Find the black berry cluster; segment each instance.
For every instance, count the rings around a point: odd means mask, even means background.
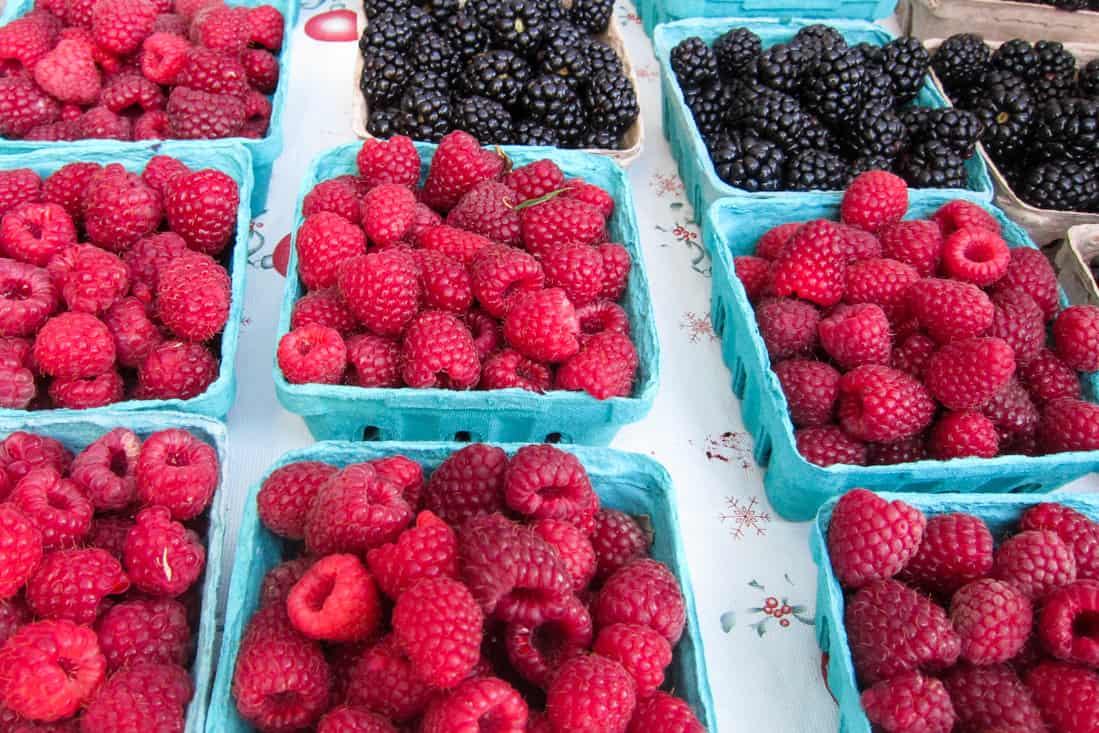
[[[1049,5],[1061,10],[1070,11],[1088,10],[1093,11],[1099,11],[1099,0],[1015,0],[1017,1],[1026,2],[1034,4]]]

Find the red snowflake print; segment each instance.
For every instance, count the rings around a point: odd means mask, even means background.
[[[668,194],[675,196],[682,196],[684,189],[683,182],[677,174],[671,173],[656,172],[652,176],[649,183],[651,189],[655,191],[658,196],[662,197]]]
[[[688,338],[691,343],[698,343],[704,340],[708,340],[714,342],[718,340],[712,326],[709,314],[701,315],[689,311],[685,312],[679,324],[680,328],[688,334]]]
[[[715,460],[727,463],[737,462],[746,470],[752,467],[752,446],[750,438],[746,433],[730,431],[714,435],[707,435],[705,449],[706,457],[711,461]]]
[[[754,531],[756,536],[766,536],[766,526],[772,519],[768,512],[760,510],[758,498],[752,497],[745,503],[737,497],[726,497],[727,511],[720,514],[719,518],[722,523],[729,525],[729,531],[734,539],[741,539],[748,533]]]
[[[638,79],[643,80],[655,80],[659,78],[659,72],[655,67],[647,65],[643,66],[635,67],[634,72]]]

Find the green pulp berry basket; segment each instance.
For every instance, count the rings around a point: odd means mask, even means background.
[[[716,732],[713,702],[708,679],[696,606],[677,514],[675,492],[670,477],[662,466],[646,456],[601,448],[562,446],[564,450],[574,453],[585,466],[603,506],[648,518],[655,534],[650,556],[668,566],[678,578],[686,604],[687,625],[666,675],[666,687],[688,702],[701,722]],[[247,500],[237,542],[219,662],[207,724],[207,733],[244,733],[253,730],[238,714],[230,690],[242,633],[258,606],[262,580],[267,571],[286,558],[292,547],[263,527],[256,512],[256,498],[262,481],[253,486]],[[426,475],[463,444],[445,443],[377,443],[323,442],[285,455],[272,466],[270,471],[297,461],[321,461],[340,466],[401,454],[423,465]],[[522,446],[507,444],[499,446],[510,454]]]
[[[632,259],[628,288],[621,303],[628,314],[640,364],[632,396],[598,400],[583,392],[557,391],[539,394],[517,389],[482,391],[456,391],[440,389],[389,389],[334,385],[288,383],[275,362],[274,374],[277,396],[287,410],[303,416],[311,433],[319,440],[403,440],[527,442],[549,440],[558,442],[607,445],[622,426],[641,419],[651,408],[658,382],[659,349],[632,194],[625,170],[606,157],[581,152],[535,147],[502,147],[517,167],[546,157],[557,163],[568,178],[580,177],[609,191],[615,199],[615,210],[607,229],[611,240],[624,244]],[[337,147],[315,159],[303,179],[295,215],[294,238],[303,221],[302,201],[317,182],[357,171],[356,160],[359,144]],[[288,333],[293,305],[306,292],[297,272],[296,251],[289,262],[277,337]],[[436,146],[417,142],[425,174]]]

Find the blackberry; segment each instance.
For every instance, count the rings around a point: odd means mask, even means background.
[[[534,0],[506,0],[501,6],[488,27],[493,40],[496,45],[524,56],[528,56],[536,50],[542,39],[545,28],[545,22],[538,3]]]
[[[877,46],[865,41],[856,44],[850,47],[852,51],[860,56],[865,63],[882,64],[882,55],[883,47]]]
[[[363,0],[363,8],[365,16],[369,19],[373,18],[387,11],[401,12],[405,12],[413,6],[411,0]]]
[[[404,88],[405,83],[411,72],[411,68],[403,55],[387,49],[381,49],[372,52],[364,57],[363,69],[360,80],[360,89],[371,105],[382,105],[399,98]]]
[[[1093,59],[1086,64],[1084,68],[1080,70],[1078,78],[1078,89],[1080,94],[1089,98],[1099,98],[1099,59]]]
[[[614,7],[614,0],[573,0],[569,15],[573,22],[581,29],[589,33],[597,35],[605,33],[610,22]]]
[[[892,159],[879,156],[870,156],[853,159],[849,165],[849,177],[853,178],[862,173],[873,170],[879,170],[890,171],[894,168],[894,163]]]
[[[921,41],[912,37],[902,37],[893,40],[881,47],[879,55],[881,67],[890,78],[893,94],[897,104],[903,104],[915,98],[923,85],[932,58]]]
[[[1054,6],[1061,10],[1070,11],[1076,11],[1088,9],[1089,5],[1088,0],[1054,0]]]
[[[451,110],[449,96],[435,92],[413,90],[404,94],[401,100],[401,112],[398,118],[398,126],[403,134],[415,140],[438,142],[451,128]]]
[[[736,103],[730,107],[728,121],[729,126],[750,130],[762,137],[777,144],[785,149],[791,149],[798,144],[803,130],[808,123],[807,115],[794,97],[772,89],[764,88],[757,91],[754,87],[744,87],[739,95]]]
[[[748,74],[751,70],[756,58],[762,53],[762,44],[758,35],[746,28],[741,27],[731,29],[720,36],[714,41],[713,48],[717,61],[719,74],[724,78],[729,80],[738,79]]]
[[[1021,79],[1005,72],[991,72],[985,76],[982,93],[970,108],[985,126],[980,140],[997,164],[1018,155],[1028,142],[1035,109],[1033,98],[1026,83]]]
[[[537,61],[540,73],[551,74],[579,83],[587,82],[592,72],[587,50],[582,43],[580,32],[570,26],[558,25],[552,34],[548,35],[537,54]]]
[[[461,100],[455,100],[452,120],[454,128],[464,130],[482,142],[488,144],[511,144],[515,137],[512,117],[506,108],[497,101],[484,97],[471,96]]]
[[[930,125],[933,109],[916,105],[903,108],[899,111],[898,116],[907,129],[910,140],[914,142],[922,142],[929,138]]]
[[[681,87],[698,87],[718,76],[717,58],[714,52],[700,37],[693,36],[685,39],[677,44],[670,53],[670,64]]]
[[[913,145],[900,164],[900,173],[910,186],[920,188],[964,188],[966,184],[965,160],[944,143],[935,139]]]
[[[810,114],[805,113],[806,123],[803,128],[800,147],[819,150],[829,152],[834,152],[835,144],[831,133],[826,126]]]
[[[730,185],[751,192],[768,191],[779,191],[783,185],[783,169],[785,162],[785,154],[778,145],[751,134],[739,134],[735,133],[718,139],[710,151],[715,168],[720,178]]]
[[[875,64],[864,64],[865,70],[862,99],[863,109],[876,109],[884,111],[893,111],[895,104],[892,88],[892,82],[888,74]]]
[[[585,91],[583,100],[587,109],[588,123],[593,129],[619,135],[631,126],[639,116],[640,110],[636,93],[629,79],[623,75],[602,72],[592,77]]]
[[[788,190],[800,191],[823,190],[842,190],[849,182],[849,171],[847,163],[837,155],[819,150],[804,149],[795,152],[788,158],[785,167],[785,183]]]
[[[757,80],[767,87],[787,93],[796,93],[809,62],[808,58],[800,47],[779,43],[765,50],[757,57],[755,71]]]
[[[932,57],[931,65],[948,92],[952,93],[970,88],[979,82],[989,64],[990,52],[982,37],[976,34],[966,33],[951,36],[943,41]]]
[[[446,76],[434,71],[426,70],[413,72],[407,79],[405,86],[405,92],[413,90],[436,92],[445,94],[449,92],[450,86]]]
[[[1031,81],[1031,92],[1039,106],[1052,99],[1059,99],[1070,94],[1075,84],[1076,72],[1076,58],[1057,41],[1038,41],[1034,47],[1039,59],[1039,69],[1037,74]]]
[[[450,16],[442,26],[443,31],[463,66],[475,56],[488,48],[488,35],[473,13],[467,10]]]
[[[434,71],[448,77],[452,76],[455,72],[457,67],[457,56],[448,40],[437,32],[428,32],[420,35],[413,43],[409,52],[409,57],[415,60],[415,65],[418,70]]]
[[[594,128],[588,128],[580,134],[576,141],[576,147],[580,148],[589,149],[615,150],[622,149],[622,135],[611,131]]]
[[[531,75],[530,68],[525,60],[511,51],[503,50],[492,50],[476,55],[467,65],[460,78],[461,87],[468,95],[489,97],[509,107],[516,104]]]
[[[419,7],[432,17],[438,24],[444,24],[452,17],[460,13],[465,5],[464,0],[419,0]]]
[[[899,116],[890,109],[868,107],[856,116],[847,130],[844,140],[844,145],[853,158],[864,157],[879,157],[892,159],[901,153],[908,144],[909,134],[907,128]]]
[[[555,76],[543,75],[533,79],[527,86],[522,95],[521,102],[523,108],[531,118],[557,131],[563,144],[572,143],[585,128],[585,121],[580,101],[575,91],[567,81]]]
[[[1066,158],[1082,162],[1099,160],[1099,102],[1078,98],[1068,98],[1048,102],[1038,110],[1032,129],[1032,142],[1039,160]]]
[[[401,114],[399,109],[392,107],[371,108],[366,128],[371,135],[381,138],[387,138],[401,133],[398,124],[398,120]]]
[[[403,52],[407,50],[415,39],[418,32],[407,16],[408,11],[400,12],[391,10],[377,15],[369,20],[358,42],[360,51],[365,56],[376,51],[387,50],[395,52]]]
[[[1025,201],[1040,208],[1047,209],[1079,211],[1093,210],[1099,203],[1099,182],[1095,165],[1069,160],[1057,160],[1042,163],[1030,169],[1022,183],[1020,194]]]
[[[560,145],[560,137],[556,132],[545,126],[530,120],[521,120],[515,125],[514,140],[517,145],[554,147]]]
[[[1023,39],[1016,38],[1005,42],[991,54],[991,63],[994,68],[1012,74],[1021,79],[1026,80],[1034,78],[1040,71],[1040,64],[1038,54],[1030,43]]]
[[[979,117],[971,111],[953,108],[948,108],[934,111],[930,119],[930,126],[928,132],[931,140],[935,140],[944,144],[964,159],[968,159],[974,154],[976,145],[983,131],[983,125]]]
[[[701,135],[706,139],[718,133],[724,128],[726,112],[731,102],[731,90],[720,80],[712,80],[700,88],[684,90],[685,97]]]
[[[472,11],[474,15],[477,19],[486,29],[490,28],[494,20],[500,13],[507,0],[467,0],[466,12]]]
[[[837,47],[846,48],[847,44],[840,32],[834,28],[823,24],[812,24],[799,29],[790,43],[801,48],[809,60],[810,65],[816,64],[824,50]]]
[[[622,62],[617,53],[609,46],[599,41],[592,39],[586,39],[583,46],[590,66],[590,73],[593,75],[604,71],[618,73],[623,73],[624,69]]]
[[[802,99],[807,109],[830,125],[842,125],[861,107],[865,73],[865,66],[861,55],[845,47],[833,47],[824,49],[814,70],[806,79],[802,91]]]

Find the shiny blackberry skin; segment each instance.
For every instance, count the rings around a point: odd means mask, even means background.
[[[763,192],[777,191],[783,189],[783,171],[786,155],[778,145],[751,134],[739,134],[735,133],[718,139],[710,151],[715,168],[719,176],[730,185],[751,192]]]
[[[402,133],[415,140],[437,142],[451,130],[451,109],[449,97],[443,94],[414,90],[405,94],[401,100],[401,112],[397,123]]]
[[[439,24],[444,24],[452,17],[460,13],[465,5],[464,0],[419,0],[418,5]]]
[[[494,19],[500,12],[507,0],[467,0],[466,12],[472,11],[474,15],[478,20],[486,29],[490,28]]]
[[[366,128],[371,135],[382,138],[387,138],[400,133],[398,123],[401,113],[399,109],[392,107],[370,108],[369,117]]]
[[[874,45],[868,42],[864,41],[856,44],[850,47],[853,52],[859,54],[865,63],[882,64],[882,52],[884,47]]]
[[[684,90],[685,99],[701,135],[705,138],[718,134],[724,127],[726,113],[731,101],[731,92],[728,86],[720,80],[712,80],[700,88],[688,89]]]
[[[546,37],[537,53],[537,65],[540,73],[556,75],[579,84],[585,83],[592,75],[591,64],[580,32],[571,26],[560,24]]]
[[[1010,73],[1021,79],[1026,80],[1034,78],[1040,71],[1040,64],[1039,57],[1032,44],[1023,39],[1016,38],[1005,42],[991,54],[991,65],[996,69]]]
[[[589,62],[590,72],[593,75],[602,71],[620,73],[624,72],[623,64],[617,53],[609,46],[599,41],[588,38],[583,47]]]
[[[883,46],[878,55],[878,61],[885,72],[890,78],[894,97],[897,104],[904,104],[916,97],[924,83],[930,66],[931,58],[922,42],[912,37],[902,37],[893,40]]]
[[[588,33],[595,34],[601,34],[606,32],[612,16],[614,7],[614,0],[573,0],[569,15],[573,22],[580,28]]]
[[[488,33],[469,9],[450,16],[442,25],[442,30],[463,65],[475,56],[488,48]]]
[[[1031,130],[1031,138],[1038,159],[1049,160],[1064,158],[1085,162],[1099,160],[1099,101],[1079,98],[1068,98],[1060,100],[1053,100],[1040,107]]]
[[[515,144],[533,146],[557,146],[561,143],[559,134],[542,124],[529,120],[521,120],[516,123],[514,136]]]
[[[1084,68],[1080,70],[1077,83],[1079,93],[1084,96],[1090,98],[1099,98],[1099,59],[1093,59],[1086,64]]]
[[[1031,92],[1039,106],[1050,100],[1063,98],[1071,93],[1075,85],[1076,73],[1076,58],[1057,41],[1040,41],[1033,45],[1039,59],[1039,72],[1031,81]]]
[[[965,160],[944,143],[934,140],[930,140],[912,146],[900,164],[900,173],[910,186],[920,188],[964,188],[966,184]]]
[[[709,81],[718,78],[717,58],[713,50],[700,38],[696,36],[692,36],[683,40],[674,47],[670,53],[670,64],[681,87],[698,87]]]
[[[602,72],[592,77],[583,94],[583,100],[587,113],[588,124],[594,130],[616,134],[621,134],[631,126],[638,118],[640,111],[637,95],[629,79],[621,74]]]
[[[738,97],[737,103],[730,108],[730,115],[734,115],[734,109],[740,113],[733,117],[726,117],[730,126],[754,131],[757,135],[777,144],[787,151],[799,145],[802,133],[809,121],[807,116],[798,101],[794,97],[772,89],[764,88],[758,91],[753,87],[744,87]]]
[[[619,150],[623,148],[622,135],[608,130],[602,130],[594,128],[586,128],[575,141],[575,147],[586,149]]]
[[[810,61],[801,47],[779,43],[765,49],[756,59],[755,74],[759,82],[768,87],[787,93],[796,93],[802,81],[803,75]]]
[[[465,130],[484,144],[512,144],[515,140],[515,134],[513,120],[507,109],[499,103],[486,97],[473,96],[454,101],[452,117],[453,128]]]
[[[580,101],[575,91],[567,81],[554,76],[543,75],[533,79],[527,86],[522,95],[521,101],[522,107],[529,117],[557,131],[563,144],[569,144],[584,131],[586,123]]]
[[[388,11],[399,12],[404,12],[411,8],[412,4],[411,0],[363,0],[363,9],[365,16],[369,19]]]
[[[364,55],[375,51],[386,50],[397,52],[402,52],[407,50],[415,39],[417,34],[417,30],[407,17],[407,11],[401,12],[389,10],[381,13],[370,19],[358,42],[360,52]]]
[[[805,149],[794,152],[787,158],[784,173],[785,189],[797,191],[826,190],[842,190],[849,181],[850,175],[847,163],[837,155],[819,150]]]
[[[1026,83],[1014,75],[1004,72],[989,72],[985,77],[981,93],[973,102],[970,109],[984,124],[981,142],[998,165],[1019,154],[1026,149],[1035,112],[1034,100]]]
[[[877,156],[855,158],[849,165],[849,176],[853,178],[861,173],[873,170],[878,170],[891,171],[894,167],[894,161],[888,158]]]
[[[969,33],[952,35],[943,41],[932,57],[931,64],[947,91],[952,93],[972,87],[978,83],[988,67],[991,52],[980,35]]]
[[[720,36],[713,42],[713,49],[717,59],[719,75],[726,79],[738,79],[750,73],[755,60],[762,52],[762,44],[760,38],[753,32],[745,27],[731,29]]]
[[[928,139],[933,109],[917,105],[913,105],[903,108],[898,112],[898,116],[908,131],[908,136],[912,142],[921,142]]]
[[[905,149],[909,140],[908,130],[899,116],[890,109],[868,107],[856,116],[846,131],[843,142],[845,148],[853,158],[866,157],[879,157],[893,159]]]
[[[537,0],[540,10],[545,22],[550,25],[562,23],[571,23],[568,11],[564,6],[560,0]]]
[[[1088,0],[1054,0],[1054,6],[1065,11],[1076,11],[1088,9],[1089,5]]]
[[[806,113],[806,123],[802,130],[799,148],[803,149],[810,148],[834,153],[837,147],[832,134],[826,126],[810,114]]]
[[[460,86],[469,95],[489,97],[509,107],[516,105],[531,75],[530,67],[524,59],[511,51],[503,50],[490,50],[473,57],[460,76]]]
[[[837,47],[847,48],[847,44],[840,32],[829,26],[818,23],[805,26],[799,29],[790,43],[801,48],[809,60],[810,65],[815,64],[825,49]]]
[[[407,79],[411,73],[411,68],[403,55],[386,49],[380,49],[372,52],[364,57],[363,68],[360,80],[360,88],[371,105],[382,105],[398,99],[403,91]]]
[[[863,111],[870,109],[875,109],[883,111],[892,111],[896,105],[890,77],[885,71],[875,64],[864,64],[865,70],[862,97]]]
[[[494,44],[523,56],[527,56],[533,53],[541,43],[546,26],[539,4],[536,0],[506,0],[488,25],[489,32]]]
[[[408,57],[415,60],[415,67],[419,70],[425,70],[434,71],[449,78],[455,74],[458,67],[458,57],[448,40],[441,34],[434,32],[428,32],[420,35],[413,43],[408,53]]]
[[[953,108],[948,108],[935,111],[931,117],[928,133],[931,139],[944,143],[964,159],[971,157],[975,152],[975,147],[983,132],[983,124],[978,116],[972,112],[965,110]]]
[[[434,71],[426,70],[413,72],[407,79],[405,86],[405,92],[412,90],[427,91],[447,94],[450,90],[450,84],[448,80],[444,75]]]
[[[861,108],[865,73],[865,64],[860,54],[845,47],[824,48],[814,70],[805,80],[802,87],[802,99],[807,110],[815,114],[826,123],[834,126],[844,124]]]
[[[1078,211],[1094,211],[1099,203],[1099,178],[1094,164],[1067,160],[1058,160],[1042,163],[1033,167],[1027,172],[1021,185],[1017,190],[1021,198],[1028,203],[1043,209]]]

